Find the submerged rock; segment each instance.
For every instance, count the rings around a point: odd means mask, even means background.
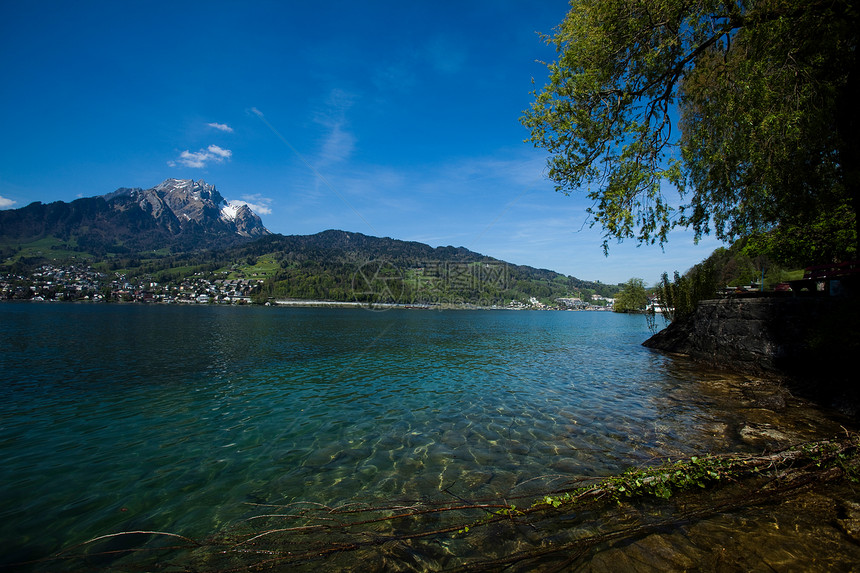
[[[840,503],[839,511],[840,517],[836,521],[839,527],[845,534],[856,542],[860,543],[860,504],[852,501],[844,500]]]
[[[749,443],[766,442],[777,444],[787,444],[792,441],[790,436],[780,431],[768,424],[754,425],[746,425],[739,430],[739,434],[742,440]]]
[[[789,392],[781,385],[760,380],[754,380],[743,385],[741,389],[744,398],[750,402],[754,407],[777,411],[781,411],[785,409],[787,405],[787,400],[790,396]]]

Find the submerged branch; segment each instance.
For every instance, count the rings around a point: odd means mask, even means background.
[[[537,496],[512,498],[502,501],[394,501],[384,506],[349,504],[335,508],[319,505],[295,513],[295,504],[282,506],[286,513],[259,515],[207,540],[195,541],[180,535],[157,532],[125,532],[101,536],[55,555],[54,560],[82,559],[91,570],[90,558],[112,556],[111,571],[138,570],[157,563],[160,568],[202,571],[313,570],[323,567],[327,570],[428,570],[483,571],[512,567],[518,570],[564,567],[584,555],[619,542],[701,520],[717,514],[786,499],[819,484],[845,479],[856,480],[860,472],[860,437],[847,433],[843,438],[806,443],[783,450],[755,455],[742,454],[694,456],[595,480],[571,479],[568,486]],[[152,534],[142,547],[125,548],[119,557],[115,548],[95,548],[101,542],[144,533]],[[188,546],[166,548],[151,544],[154,535],[169,536],[188,542]],[[81,551],[81,545],[91,550],[85,555],[71,555],[72,551]],[[524,508],[509,503],[511,499],[524,502]],[[283,527],[284,520],[291,520],[290,527]]]

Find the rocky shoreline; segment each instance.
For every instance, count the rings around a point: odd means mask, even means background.
[[[698,362],[722,369],[768,377],[783,383],[794,392],[856,418],[860,417],[860,391],[855,381],[858,369],[856,359],[860,345],[858,330],[860,305],[854,298],[818,297],[787,297],[780,298],[724,299],[701,301],[692,316],[674,322],[644,342],[644,346],[665,352],[685,355]]]

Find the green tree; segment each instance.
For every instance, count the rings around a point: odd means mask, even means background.
[[[756,233],[749,236],[745,249],[753,253],[764,254],[774,261],[785,267],[800,268],[807,266],[856,259],[858,254],[855,245],[855,214],[846,204],[835,208],[820,211],[818,217],[802,225],[782,224],[767,233]]]
[[[719,270],[715,268],[714,262],[709,258],[691,269],[683,275],[675,272],[673,281],[669,280],[667,273],[663,273],[661,280],[655,288],[656,300],[663,310],[662,316],[666,322],[685,318],[693,314],[700,301],[713,298],[720,286],[719,277]]]
[[[613,309],[616,312],[641,312],[645,310],[648,304],[648,297],[646,288],[643,279],[639,278],[632,278],[623,285],[621,290],[616,297]]]
[[[852,0],[572,0],[570,12],[552,37],[546,39],[558,49],[558,61],[549,64],[549,81],[520,121],[531,131],[530,142],[549,151],[549,177],[564,194],[586,188],[593,223],[604,227],[604,250],[610,239],[635,239],[642,243],[664,243],[672,226],[693,227],[696,239],[711,232],[724,241],[780,226],[801,227],[834,209],[846,208],[856,215],[860,182],[860,72],[857,47],[860,18]],[[676,208],[663,191],[672,185],[679,190],[682,204]],[[840,225],[851,225],[852,242],[856,244],[856,216],[839,217]]]
[[[715,298],[719,290],[728,287],[748,286],[764,279],[764,289],[771,289],[777,284],[788,279],[790,275],[789,270],[782,266],[779,260],[771,258],[766,250],[762,252],[760,238],[750,239],[745,238],[737,241],[729,248],[720,247],[716,249],[705,259],[691,268],[682,275],[675,271],[673,280],[669,279],[668,273],[663,273],[661,280],[653,289],[658,303],[664,308],[663,318],[670,322],[677,319],[682,319],[692,314],[700,301]]]

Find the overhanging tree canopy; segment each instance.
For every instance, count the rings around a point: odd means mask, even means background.
[[[571,10],[550,41],[558,48],[559,60],[549,65],[549,81],[520,121],[531,131],[530,142],[549,151],[549,176],[559,191],[570,193],[584,188],[593,203],[588,212],[605,231],[604,249],[609,239],[636,239],[640,242],[664,244],[673,225],[692,227],[697,239],[712,230],[719,239],[727,240],[780,225],[806,225],[840,208],[846,226],[855,227],[860,183],[860,81],[856,48],[860,18],[852,0],[571,0]],[[663,192],[667,185],[679,189],[685,204],[675,210]]]

